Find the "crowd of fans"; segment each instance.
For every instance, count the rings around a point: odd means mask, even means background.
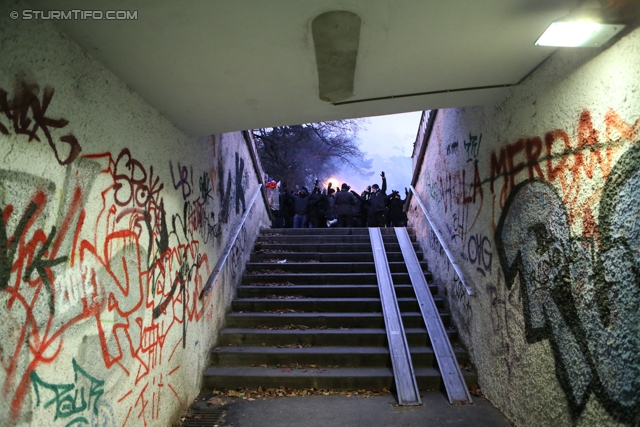
[[[317,179],[314,187],[310,192],[305,186],[296,191],[287,189],[286,183],[282,184],[270,180],[266,184],[269,203],[274,214],[273,228],[308,228],[345,227],[403,227],[407,225],[407,217],[404,211],[404,205],[406,198],[402,199],[398,191],[393,190],[389,195],[385,194],[387,188],[385,175],[382,171],[382,188],[376,184],[367,187],[360,195],[344,182],[337,192],[329,182],[327,189],[319,189]],[[405,197],[409,193],[405,187]]]

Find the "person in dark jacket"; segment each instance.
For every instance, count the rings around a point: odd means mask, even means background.
[[[407,227],[407,216],[404,209],[405,200],[401,199],[400,195],[398,191],[393,190],[391,194],[387,197],[388,215],[387,222],[387,226],[392,227]]]
[[[385,227],[385,204],[387,195],[386,194],[386,179],[384,171],[381,172],[382,182],[382,189],[376,184],[372,184],[370,203],[368,227]]]
[[[367,214],[369,205],[368,192],[364,190],[360,196],[355,191],[351,191],[351,192],[356,200],[356,205],[354,206],[353,215],[354,227],[360,228],[366,226],[367,218]]]
[[[306,228],[308,219],[309,197],[308,191],[306,187],[303,187],[297,194],[291,195],[285,192],[287,201],[293,205],[294,209],[293,228]]]
[[[362,191],[361,197],[366,201],[362,203],[361,209],[362,221],[363,227],[368,227],[369,215],[370,208],[371,192],[371,186],[367,186],[366,190]]]
[[[324,206],[325,199],[317,185],[318,185],[318,180],[316,180],[314,188],[311,195],[307,197],[309,198],[308,207],[308,212],[309,228],[318,228],[326,226],[325,212],[324,214],[325,204]]]
[[[281,186],[280,199],[280,209],[282,214],[284,218],[285,225],[283,226],[286,228],[293,228],[293,219],[295,214],[294,209],[293,190],[288,190],[286,182],[283,182]]]
[[[344,182],[341,187],[341,191],[336,192],[335,200],[336,212],[338,220],[338,227],[353,227],[353,208],[356,203],[354,196],[349,191],[349,186]]]

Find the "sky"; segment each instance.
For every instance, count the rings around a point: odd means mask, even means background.
[[[365,118],[364,129],[357,133],[361,150],[365,153],[365,157],[372,160],[372,170],[374,174],[370,177],[359,176],[351,170],[347,169],[337,173],[331,179],[334,186],[341,185],[344,181],[360,194],[367,185],[377,184],[381,185],[380,171],[384,171],[387,178],[387,194],[391,194],[391,190],[398,190],[404,199],[404,188],[410,185],[412,174],[412,164],[411,157],[413,150],[413,146],[419,126],[422,111],[415,112]]]

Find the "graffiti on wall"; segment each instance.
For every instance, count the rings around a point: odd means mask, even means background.
[[[449,218],[442,226],[442,230],[454,247],[460,248],[461,258],[469,263],[471,268],[476,271],[479,266],[475,251],[470,251],[470,246],[477,248],[477,236],[472,232],[484,209],[488,208],[484,202],[486,198],[492,201],[491,212],[493,229],[495,230],[497,218],[504,207],[507,197],[521,180],[535,178],[559,185],[569,214],[570,222],[581,221],[587,233],[594,229],[594,218],[589,206],[600,194],[601,190],[592,191],[594,182],[604,182],[610,173],[615,158],[627,141],[635,141],[640,133],[640,118],[631,124],[624,121],[614,109],[605,112],[601,129],[596,128],[590,110],[580,112],[576,125],[575,136],[568,130],[556,129],[539,136],[524,137],[486,154],[489,158],[488,174],[480,170],[478,157],[482,154],[483,133],[471,133],[460,143],[444,144],[446,155],[442,150],[432,169],[425,169],[425,183],[429,197]],[[463,146],[465,150],[458,154],[459,160],[452,167],[446,157],[459,152],[451,147]],[[585,191],[591,191],[593,198],[583,202]],[[485,276],[492,262],[487,259],[487,266],[482,265]],[[481,241],[481,245],[489,246],[493,243]]]
[[[480,152],[480,147],[482,140],[482,134],[476,135],[469,134],[469,141],[463,141],[465,150],[467,155],[467,163],[474,161],[477,161],[477,158]]]
[[[522,362],[526,351],[526,342],[520,338],[524,332],[524,325],[520,314],[522,305],[521,294],[515,289],[511,289],[503,285],[502,275],[498,274],[497,283],[489,283],[485,285],[485,290],[488,297],[491,309],[489,313],[492,335],[497,338],[494,345],[490,350],[494,358],[501,361],[507,372],[507,380],[511,379],[514,372],[514,368]],[[504,385],[510,387],[514,385],[509,381]]]
[[[214,206],[213,187],[210,175],[204,172],[199,179],[200,198],[191,204],[191,210],[187,217],[192,230],[196,230],[202,236],[203,244],[221,236],[221,224],[217,221]]]
[[[476,233],[468,236],[467,241],[467,259],[471,265],[476,266],[476,271],[484,277],[492,273],[493,257],[492,245],[490,239],[486,236],[480,233]]]
[[[637,318],[640,307],[640,221],[640,151],[632,145],[611,169],[603,189],[596,226],[597,233],[572,234],[569,215],[564,198],[547,182],[535,178],[516,185],[506,201],[495,235],[496,246],[508,288],[512,286],[516,277],[520,278],[527,341],[531,343],[549,338],[555,358],[557,376],[575,416],[581,414],[592,391],[612,416],[624,422],[637,423],[640,415],[640,323]]]
[[[553,350],[558,381],[565,393],[573,416],[581,416],[591,395],[595,396],[616,420],[634,425],[640,422],[640,334],[637,314],[640,310],[640,199],[640,162],[639,157],[640,119],[628,122],[610,108],[598,125],[589,110],[580,111],[574,129],[555,129],[541,135],[524,137],[491,151],[481,152],[481,134],[462,142],[460,152],[453,150],[453,144],[443,143],[425,174],[426,194],[445,216],[441,228],[480,289],[484,290],[490,302],[490,316],[493,333],[501,338],[491,351],[504,362],[510,378],[515,366],[522,362],[525,349],[516,338],[524,335],[528,343],[549,339]],[[454,276],[448,285],[454,312],[459,309],[458,326],[464,331],[469,320],[463,293],[457,291],[457,281]],[[485,228],[476,228],[476,220],[483,209],[490,209],[483,217],[491,217]],[[482,173],[474,172],[481,154]],[[437,256],[437,244],[430,247]]]
[[[89,374],[79,366],[75,359],[72,359],[74,383],[64,384],[50,383],[42,379],[35,371],[31,372],[31,380],[36,398],[35,406],[46,408],[50,407],[54,408],[53,422],[59,419],[64,420],[66,426],[101,427],[116,426],[114,412],[112,406],[101,397],[104,393],[104,380],[99,380]]]
[[[246,180],[244,176],[245,173],[244,168],[244,158],[243,160],[236,151],[235,158],[235,180],[232,177],[231,170],[228,171],[226,188],[224,183],[225,179],[224,174],[224,169],[221,167],[218,168],[218,179],[220,183],[219,193],[220,205],[221,203],[220,219],[223,223],[227,223],[229,219],[230,208],[231,204],[232,186],[235,181],[235,186],[233,193],[235,197],[235,210],[237,215],[244,213],[246,209],[245,194],[245,184]],[[240,206],[242,206],[242,210],[240,210]]]
[[[12,416],[18,416],[36,368],[56,362],[63,350],[65,337],[74,325],[94,324],[95,347],[102,356],[104,368],[118,367],[142,387],[146,377],[162,364],[161,349],[172,341],[167,338],[174,327],[199,320],[201,307],[196,307],[197,296],[209,274],[208,263],[195,240],[182,241],[174,237],[180,232],[169,225],[166,238],[161,237],[166,226],[162,201],[151,196],[123,197],[122,177],[116,173],[116,161],[109,155],[96,155],[80,159],[68,166],[60,213],[55,221],[51,221],[57,206],[55,186],[41,179],[26,202],[20,199],[29,194],[29,183],[38,183],[38,177],[2,170],[4,191],[0,239],[4,243],[1,267],[9,320],[1,325],[3,335],[15,338],[2,344],[5,361],[4,394],[11,397]],[[95,218],[88,218],[86,205],[92,201],[91,190],[96,182],[111,182],[100,194],[101,205]],[[159,309],[163,318],[143,316],[145,309]],[[85,224],[89,227],[88,236],[82,237]],[[148,227],[152,231],[149,238],[144,237]],[[181,292],[171,294],[179,284]]]
[[[442,204],[444,212],[448,212],[453,211],[458,206],[477,204],[481,205],[484,197],[478,164],[474,161],[474,170],[469,172],[464,168],[454,172],[447,172],[440,175],[433,181],[429,183],[430,194],[432,199]]]
[[[454,155],[458,153],[459,143],[458,141],[454,141],[446,146],[446,154],[449,155]]]
[[[27,142],[36,141],[41,142],[44,138],[53,151],[55,157],[60,165],[67,165],[74,161],[81,151],[81,146],[73,133],[57,136],[54,131],[65,128],[69,122],[62,118],[55,119],[47,116],[47,110],[54,95],[54,89],[48,86],[42,90],[42,100],[39,96],[39,86],[32,84],[22,83],[18,85],[11,99],[6,91],[0,88],[0,114],[5,116],[8,123],[4,124],[0,120],[0,134],[8,135],[12,134],[28,136]]]
[[[453,251],[458,253],[460,257],[472,266],[474,270],[485,276],[491,274],[493,263],[492,243],[487,236],[477,233],[470,233],[480,216],[484,198],[478,158],[483,135],[470,133],[467,138],[446,145],[446,150],[439,153],[441,157],[433,168],[436,173],[433,178],[429,167],[425,172],[425,180],[429,196],[449,219],[440,225],[442,233]],[[471,305],[466,289],[455,274],[452,277],[453,281],[450,286],[450,293],[463,312],[470,313]],[[435,233],[431,233],[431,248],[443,262],[443,266],[449,271],[449,265],[443,249],[437,241]],[[464,163],[462,167],[450,167],[448,162],[444,157],[445,151],[447,156],[457,155]],[[459,326],[464,327],[469,325],[460,323]],[[465,151],[460,151],[458,147],[463,147]],[[461,317],[458,321],[465,321]]]
[[[503,182],[499,189],[499,208],[503,208],[507,197],[516,185],[516,176],[525,172],[529,179],[538,178],[552,183],[558,182],[563,194],[563,200],[572,219],[578,199],[585,178],[591,181],[595,178],[606,180],[611,171],[614,157],[624,145],[626,141],[634,141],[640,131],[640,118],[633,124],[626,123],[614,110],[609,110],[604,117],[604,132],[595,128],[590,110],[583,110],[579,116],[575,138],[570,137],[569,132],[563,129],[556,129],[548,132],[543,136],[536,136],[519,139],[490,154],[490,191],[494,193],[496,183]]]
[[[236,280],[241,272],[241,265],[243,262],[246,252],[248,241],[247,229],[244,225],[241,229],[229,255],[228,262],[228,269],[230,272],[232,280]]]
[[[181,189],[183,199],[188,199],[191,195],[194,188],[193,175],[193,167],[189,168],[185,165],[181,165],[178,161],[176,176],[177,174],[179,178],[177,182],[174,173],[173,163],[169,160],[169,167],[172,179],[174,189]]]
[[[127,147],[115,152],[80,154],[80,144],[66,128],[69,123],[66,119],[51,119],[47,113],[55,91],[47,86],[39,98],[38,86],[22,84],[12,96],[0,88],[0,134],[23,135],[30,141],[47,141],[63,171],[63,185],[26,172],[0,169],[0,303],[4,308],[0,330],[0,392],[10,404],[12,418],[19,419],[31,389],[37,407],[53,409],[54,419],[71,426],[110,426],[114,424],[113,408],[103,398],[104,384],[84,368],[89,363],[127,379],[114,405],[125,406],[126,420],[118,425],[145,425],[158,417],[168,398],[184,404],[172,383],[172,375],[182,369],[177,354],[185,348],[188,325],[202,321],[203,307],[197,298],[211,272],[204,244],[213,244],[222,234],[222,224],[230,220],[229,210],[233,198],[236,213],[244,213],[247,176],[243,158],[235,154],[235,175],[229,169],[226,181],[224,166],[195,175],[193,166],[168,164],[173,185],[166,187],[154,167],[137,158]],[[46,366],[68,363],[67,354],[79,351],[65,347],[65,341],[80,330],[86,334],[83,346],[103,360],[72,359],[74,381],[48,382]],[[165,203],[169,188],[175,190],[182,203],[182,210],[168,212]],[[223,203],[216,203],[216,191]]]

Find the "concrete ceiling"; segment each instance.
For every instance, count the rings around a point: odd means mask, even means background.
[[[554,49],[533,46],[535,41],[552,21],[566,15],[575,4],[575,0],[293,0],[191,0],[187,2],[171,0],[96,0],[89,2],[78,0],[29,0],[35,10],[137,10],[137,20],[121,21],[71,20],[53,22],[62,30],[180,128],[194,136],[254,128],[388,114],[436,108],[494,103],[504,98],[507,89],[495,88],[446,92],[450,90],[516,84],[549,55]],[[360,17],[361,25],[354,81],[354,95],[342,102],[359,101],[375,98],[383,99],[334,105],[319,98],[318,75],[311,23],[316,16],[334,10],[351,11]],[[387,97],[441,91],[445,92],[392,99]]]

